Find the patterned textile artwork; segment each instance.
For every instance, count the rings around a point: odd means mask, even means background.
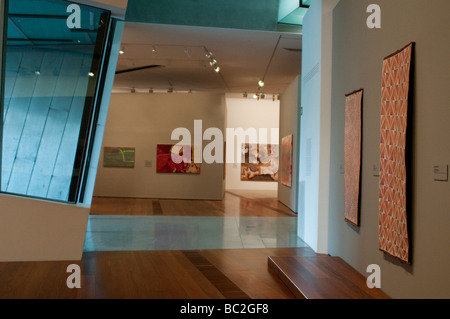
[[[409,91],[411,72],[411,65],[414,42],[383,60],[382,87],[381,124],[380,155],[379,200],[379,249],[399,259],[403,262],[408,263],[410,254],[407,213],[407,169],[406,156]]]
[[[359,226],[359,212],[360,190],[361,162],[361,146],[362,138],[361,134],[362,112],[362,103],[363,91],[362,89],[346,95],[345,112],[345,147],[344,151],[345,181],[345,195],[345,220],[350,223],[356,226]]]
[[[278,145],[274,144],[264,145],[266,144],[252,144],[246,143],[242,145],[242,150],[243,160],[241,164],[241,181],[278,181],[278,170],[279,166],[278,159]]]

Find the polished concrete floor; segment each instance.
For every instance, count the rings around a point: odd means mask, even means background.
[[[89,220],[84,251],[125,251],[148,250],[182,250],[215,249],[264,248],[293,247],[306,247],[305,243],[297,237],[297,219],[284,217],[219,217],[203,216],[199,217],[173,216],[91,216]]]
[[[300,247],[308,246],[297,236],[297,217],[286,207],[277,201],[273,192],[249,191],[227,192],[223,201],[188,201],[158,200],[158,215],[141,214],[136,216],[136,211],[143,212],[145,205],[154,208],[155,199],[148,204],[139,199],[139,206],[127,199],[121,211],[121,203],[116,199],[104,199],[95,201],[93,211],[89,219],[84,249],[85,252],[102,251],[136,251],[169,250],[228,249]],[[109,209],[107,203],[114,203]],[[114,213],[108,216],[108,209]],[[186,216],[187,209],[192,216]],[[130,207],[135,207],[134,211],[130,211]]]

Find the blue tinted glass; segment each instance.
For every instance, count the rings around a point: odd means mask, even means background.
[[[70,193],[80,177],[80,151],[87,145],[83,138],[80,142],[80,128],[88,126],[82,121],[91,120],[86,115],[93,107],[92,103],[99,70],[99,43],[104,37],[100,34],[109,16],[105,11],[87,6],[75,5],[67,1],[39,0],[14,0],[9,2],[3,117],[3,137],[1,177],[1,191],[9,193],[55,200],[68,201]]]

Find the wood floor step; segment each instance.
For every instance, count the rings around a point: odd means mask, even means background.
[[[367,287],[366,278],[339,257],[327,256],[324,255],[311,257],[299,256],[269,256],[268,261],[269,265],[297,298],[316,299],[389,299],[389,296],[384,293],[381,289],[375,288],[371,289]]]

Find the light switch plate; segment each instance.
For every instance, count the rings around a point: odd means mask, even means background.
[[[434,165],[433,170],[434,168],[434,180],[437,181],[448,181],[448,165]]]

